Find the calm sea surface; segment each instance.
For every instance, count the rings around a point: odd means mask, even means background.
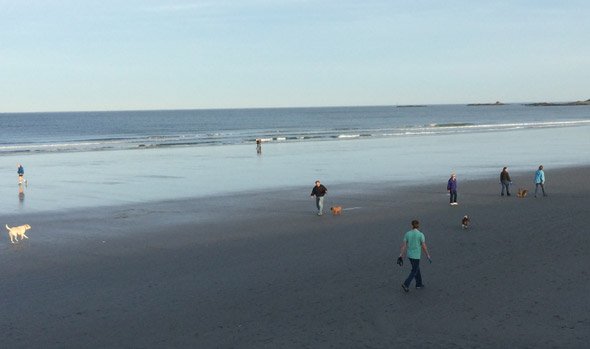
[[[347,140],[353,138],[371,138],[482,132],[494,132],[527,128],[541,128],[586,125],[590,124],[590,106],[550,107],[531,107],[515,104],[500,106],[439,105],[419,107],[353,107],[209,110],[145,111],[47,113],[0,114],[0,154],[31,152],[51,152],[132,149],[171,146],[204,146],[251,143],[257,138],[262,138],[264,142],[301,142],[313,140]]]

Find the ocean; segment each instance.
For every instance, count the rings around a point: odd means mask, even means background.
[[[407,137],[405,136],[505,131],[509,130],[586,125],[590,124],[590,106],[550,107],[531,107],[518,104],[495,106],[435,105],[415,107],[399,107],[391,106],[261,109],[191,110],[90,112],[0,114],[0,154],[22,153],[110,150],[179,146],[211,146],[253,143],[258,137],[265,142],[298,142],[328,140],[346,140],[359,138]]]
[[[395,186],[441,182],[440,199],[445,203],[445,184],[450,172],[457,172],[459,182],[486,177],[496,178],[504,165],[514,172],[533,172],[541,164],[545,165],[548,191],[551,187],[551,170],[558,167],[590,165],[590,106],[532,107],[521,105],[486,106],[439,105],[418,107],[398,107],[392,106],[315,108],[94,112],[0,114],[0,214],[25,215],[35,212],[118,205],[133,205],[147,202],[264,191],[289,188],[307,188],[300,191],[301,197],[308,197],[314,181],[319,178],[330,189],[330,196],[355,195],[380,185]],[[23,164],[28,185],[18,187],[16,169],[18,162]],[[256,153],[255,138],[263,138],[262,155]],[[514,183],[518,186],[530,186],[531,183]]]

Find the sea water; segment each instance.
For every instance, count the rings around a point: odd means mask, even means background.
[[[539,164],[545,165],[549,183],[551,168],[590,164],[590,107],[550,107],[538,108],[513,105],[482,107],[454,106],[431,106],[412,108],[379,107],[189,111],[86,113],[0,114],[0,212],[9,214],[135,203],[193,197],[205,197],[245,191],[261,191],[291,187],[312,186],[314,180],[320,179],[327,185],[338,185],[385,182],[395,185],[406,185],[424,182],[445,182],[450,172],[456,172],[461,180],[497,175],[503,166],[509,166],[512,171],[534,171]],[[28,185],[17,186],[16,163],[23,163]],[[255,138],[264,138],[262,155],[256,155]]]
[[[489,132],[529,128],[541,128],[590,124],[590,106],[556,107],[532,107],[515,104],[495,106],[440,105],[402,108],[393,106],[367,107],[199,110],[40,113],[0,114],[0,154],[131,149],[178,146],[212,146],[234,144],[250,144],[260,137],[265,143],[287,143],[326,140],[346,140],[356,138],[385,138],[421,135]]]

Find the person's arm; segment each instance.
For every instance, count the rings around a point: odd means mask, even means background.
[[[312,190],[311,195],[309,196],[314,196],[315,194],[316,188],[315,186]]]
[[[405,258],[405,254],[407,250],[407,243],[408,242],[404,241],[401,246],[400,249],[400,253],[399,257]]]
[[[430,254],[429,254],[427,246],[425,242],[422,242],[421,246],[423,251],[424,251],[427,256],[428,259],[431,259]]]

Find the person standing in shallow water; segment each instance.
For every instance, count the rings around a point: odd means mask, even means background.
[[[259,153],[259,156],[262,152],[261,143],[261,139],[256,139],[256,149],[258,155]]]
[[[500,180],[502,187],[501,192],[501,196],[504,196],[504,191],[506,188],[506,192],[507,196],[511,196],[509,189],[509,187],[511,183],[511,179],[506,167],[504,167],[500,175]]]
[[[451,176],[448,181],[447,186],[447,190],[449,191],[450,197],[450,205],[458,205],[457,200],[457,183],[456,174],[452,172]]]
[[[410,274],[401,286],[405,292],[409,292],[409,287],[414,278],[416,283],[415,285],[416,289],[420,289],[424,287],[419,264],[421,256],[421,252],[423,249],[430,263],[431,260],[425,240],[424,234],[418,230],[419,226],[419,220],[414,220],[411,222],[412,230],[405,233],[401,247],[398,262],[399,266],[403,265],[403,260],[406,252],[412,268]]]
[[[23,183],[23,181],[27,182],[26,181],[24,178],[24,169],[22,165],[20,164],[17,165],[18,183],[21,184]]]
[[[327,192],[327,188],[323,185],[321,184],[319,180],[315,181],[315,185],[312,190],[311,195],[312,197],[315,196],[316,202],[316,206],[318,210],[318,216],[324,215],[323,214],[323,207],[324,197]]]
[[[534,197],[536,198],[537,196],[538,188],[541,187],[542,191],[544,197],[548,196],[547,195],[544,190],[545,176],[543,169],[544,168],[541,164],[538,169],[535,173],[535,190]]]

